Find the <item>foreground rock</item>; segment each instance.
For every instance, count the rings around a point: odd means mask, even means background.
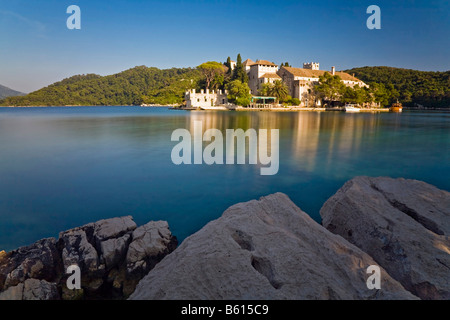
[[[38,241],[31,246],[23,247],[9,253],[0,252],[0,300],[32,300],[118,298],[126,297],[133,292],[138,281],[160,260],[176,248],[177,242],[176,238],[172,236],[167,222],[150,222],[144,226],[137,228],[132,216],[103,220],[60,233],[58,240],[51,238]],[[68,276],[64,273],[70,265],[78,265],[81,270],[81,290],[68,290],[66,284]],[[136,248],[142,251],[136,255]]]
[[[61,259],[56,244],[56,239],[52,238],[40,240],[29,246],[23,247],[9,253],[4,253],[0,255],[0,293],[8,288],[22,284],[28,279],[34,279],[45,280],[49,282],[58,282],[62,273]]]
[[[50,283],[44,280],[39,280],[31,278],[24,281],[24,283],[20,283],[16,286],[10,287],[5,291],[0,294],[0,300],[58,300],[59,296],[57,286],[55,283]]]
[[[324,226],[332,232],[340,235],[370,255],[409,291],[423,299],[450,299],[450,193],[436,188],[426,183],[414,180],[383,178],[358,177],[346,183],[332,198],[330,198],[324,205],[321,211]]]
[[[211,222],[198,232],[188,238],[172,253],[164,258],[138,285],[130,299],[411,299],[416,298],[408,292],[382,269],[382,290],[369,290],[366,285],[367,276],[366,269],[376,263],[371,257],[339,236],[333,234],[314,221],[305,213],[295,206],[286,195],[278,193],[260,199],[232,206],[217,220]]]

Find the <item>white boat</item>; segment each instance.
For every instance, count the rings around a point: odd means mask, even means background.
[[[357,105],[351,104],[346,104],[344,108],[345,110],[345,112],[360,112],[361,110]]]
[[[227,107],[223,106],[210,106],[212,107],[206,106],[208,107],[203,106],[201,107],[200,108],[200,109],[205,110],[226,110],[224,111],[230,110]]]

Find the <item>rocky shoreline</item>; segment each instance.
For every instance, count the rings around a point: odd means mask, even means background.
[[[0,300],[51,300],[106,299],[120,299],[125,298],[133,292],[139,280],[165,256],[176,248],[177,240],[170,232],[167,222],[163,221],[151,222],[138,228],[131,216],[103,220],[70,230],[61,232],[58,239],[53,238],[43,239],[29,246],[20,248],[11,252],[0,255]],[[69,290],[66,285],[67,278],[66,269],[72,265],[79,266],[81,273],[81,290]]]
[[[138,228],[130,216],[104,220],[59,233],[59,238],[44,239],[8,253],[0,252],[0,300],[23,300],[126,299],[138,300],[163,299],[223,300],[318,299],[385,299],[450,299],[450,193],[420,181],[402,179],[357,177],[347,182],[321,208],[322,224],[315,222],[283,193],[272,194],[257,200],[237,204],[227,209],[219,219],[212,221],[177,247],[177,241],[165,221],[151,222]],[[70,265],[78,265],[81,270],[81,290],[69,290],[65,283],[69,275],[65,272]],[[380,289],[368,288],[368,267],[376,265],[380,271]]]

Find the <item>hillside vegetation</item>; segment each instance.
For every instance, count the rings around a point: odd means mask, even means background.
[[[363,67],[350,69],[344,71],[350,74],[355,74],[355,76],[368,84],[375,82],[383,85],[387,88],[391,88],[391,91],[395,90],[399,94],[393,93],[398,96],[398,100],[406,106],[416,106],[419,104],[427,108],[438,107],[450,107],[450,71],[440,72],[419,71],[415,70],[387,67]]]
[[[53,84],[25,96],[9,97],[0,100],[0,105],[17,106],[56,106],[79,105],[129,105],[152,104],[163,105],[183,103],[185,90],[194,88],[198,90],[205,87],[208,83],[204,68],[175,68],[162,70],[154,67],[139,66],[110,76],[101,76],[93,74],[77,75]],[[450,107],[450,71],[442,72],[431,72],[385,67],[361,67],[344,71],[364,81],[384,99],[379,98],[383,105],[387,105],[398,100],[406,106],[411,107],[421,105],[428,108],[439,107]],[[225,88],[227,81],[243,78],[240,82],[245,81],[245,77],[239,77],[238,72],[231,73],[226,67],[224,73],[209,79],[211,89]]]
[[[143,103],[152,104],[182,104],[185,91],[191,87],[196,88],[202,77],[198,70],[189,68],[175,68],[163,70],[139,66],[114,75],[102,76],[91,74],[73,76],[22,97],[11,97],[4,99],[0,103],[4,105],[23,106],[55,106],[78,105],[139,105]]]

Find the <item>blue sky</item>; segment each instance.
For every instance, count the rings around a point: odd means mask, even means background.
[[[421,70],[442,71],[450,69],[450,1],[364,1],[264,1],[224,1],[175,1],[111,0],[107,1],[89,0],[0,0],[0,84],[25,92],[33,91],[75,74],[94,73],[104,75],[116,73],[138,65],[144,65],[162,68],[196,66],[208,60],[225,61],[229,55],[234,59],[239,52],[244,59],[264,59],[280,63],[286,61],[299,68],[306,61],[320,62],[322,68],[327,70],[333,66],[338,70],[361,66],[383,65]],[[370,30],[366,28],[366,8],[374,3],[381,8],[381,30]],[[81,8],[81,30],[67,30],[67,7],[74,4]]]

